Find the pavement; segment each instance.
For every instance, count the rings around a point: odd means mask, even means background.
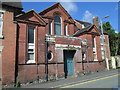
[[[114,69],[116,70],[112,70],[106,71],[108,70],[104,71],[98,72],[87,75],[84,75],[80,77],[73,78],[69,78],[61,80],[54,81],[44,82],[46,83],[33,84],[25,86],[20,87],[23,88],[57,88],[62,87],[67,85],[71,85],[77,83],[79,83],[92,80],[95,79],[104,77],[112,75],[118,74],[119,71],[120,73],[120,69]]]

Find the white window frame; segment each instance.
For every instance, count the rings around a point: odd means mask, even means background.
[[[68,26],[69,25],[65,24],[66,28],[65,26],[66,29],[64,33],[64,35],[69,36],[68,33]],[[66,33],[65,34],[65,32],[66,32]]]
[[[35,32],[36,31],[34,26],[34,43],[28,43],[27,54],[27,64],[31,63],[35,63],[35,36],[36,35]],[[29,53],[33,53],[34,54],[33,58],[34,58],[33,60],[28,60],[28,55]],[[29,49],[32,49],[33,51],[34,52],[29,52]],[[30,27],[32,27],[31,25]],[[29,29],[29,26],[28,27]],[[28,33],[28,32],[27,31],[27,33]],[[28,37],[27,36],[27,38],[28,38]]]
[[[101,49],[102,59],[105,59],[105,52],[106,51],[102,50]]]
[[[97,51],[96,42],[96,38],[94,36],[94,43],[93,52],[96,52],[92,54],[96,55],[96,60],[94,57],[94,61],[98,61],[97,58]]]
[[[0,17],[1,15],[0,20],[1,24],[0,31],[0,39],[4,38],[3,37],[3,15],[5,11],[0,10],[0,15],[1,13]]]
[[[61,16],[57,15],[56,15],[53,17],[58,16],[59,16],[61,21],[61,36],[62,34],[62,20]],[[55,25],[55,20],[54,22],[54,31],[55,33],[53,34],[58,35],[56,34]]]
[[[50,25],[49,30],[52,30],[48,32],[51,32],[48,34],[53,35],[52,26],[52,21],[50,21],[49,24]]]
[[[62,20],[61,16],[60,15],[61,23],[61,36],[63,31],[62,30],[62,23],[63,25]]]
[[[94,46],[95,50],[95,54],[97,54],[97,52],[96,48],[97,50],[96,45],[96,38],[94,38],[94,44],[95,48]]]
[[[84,24],[81,24],[83,29],[84,28],[85,28]]]

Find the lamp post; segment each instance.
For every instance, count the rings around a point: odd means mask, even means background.
[[[108,58],[107,60],[105,50],[104,39],[105,39],[103,29],[102,23],[103,25],[102,20],[109,17],[110,16],[108,16],[103,17],[105,18],[100,19],[101,27],[101,32],[102,38],[103,48],[104,54],[104,58],[106,62],[106,66],[109,71],[109,69]]]
[[[102,23],[103,25],[102,20],[109,17],[110,16],[108,16],[103,17],[105,18],[100,19],[101,24],[101,28],[102,36],[102,41],[104,47],[104,39],[103,28]]]

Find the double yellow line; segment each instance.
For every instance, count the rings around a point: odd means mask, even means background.
[[[59,88],[67,88],[75,86],[84,84],[96,81],[105,79],[117,76],[119,76],[120,74],[116,74],[114,75],[113,75],[105,77],[92,80],[79,83],[70,85],[64,86]]]

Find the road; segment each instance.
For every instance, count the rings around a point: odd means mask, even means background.
[[[120,69],[119,70],[117,69],[118,70],[114,70],[99,72],[88,75],[85,75],[81,77],[74,78],[70,78],[57,81],[44,83],[37,84],[33,84],[26,86],[20,88],[60,88],[58,89],[63,88],[115,88],[119,86],[120,84],[118,86],[119,80],[118,75],[120,78],[120,73],[118,73]]]
[[[113,74],[115,75],[112,75],[104,77],[94,79],[83,82],[77,83],[70,85],[68,85],[60,87],[61,88],[113,88],[118,87],[118,74]]]

